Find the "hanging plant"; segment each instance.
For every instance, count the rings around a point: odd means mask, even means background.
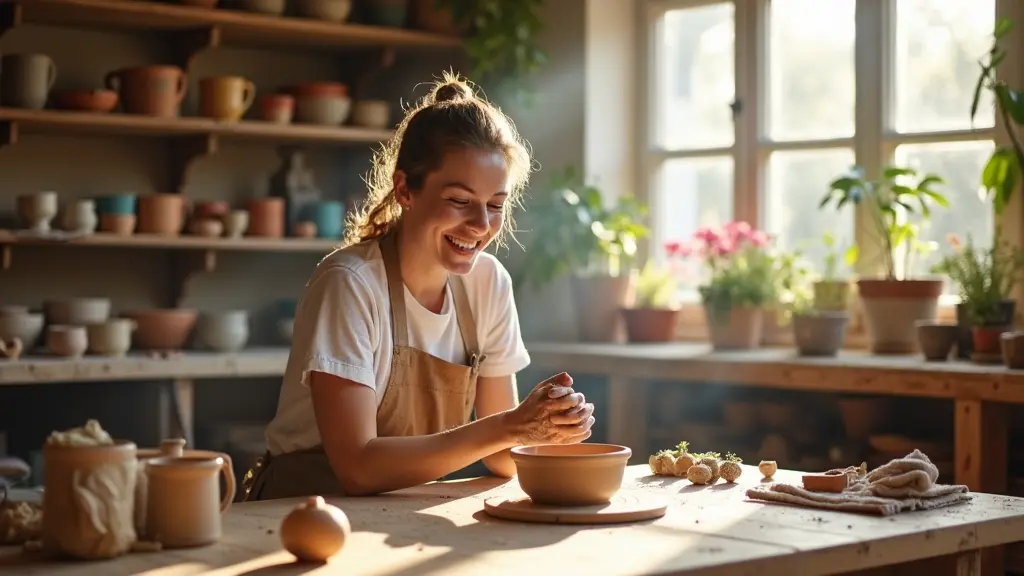
[[[473,67],[469,77],[495,94],[512,94],[521,101],[530,102],[534,93],[528,86],[529,79],[547,62],[547,56],[538,46],[538,39],[544,25],[538,13],[545,0],[435,0],[435,7],[451,12],[454,21],[461,26],[468,25],[470,32],[464,39],[464,45]]]

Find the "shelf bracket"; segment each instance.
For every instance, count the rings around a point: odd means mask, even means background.
[[[171,280],[172,290],[171,298],[173,307],[177,308],[183,306],[191,291],[193,282],[198,275],[215,271],[217,264],[217,254],[215,250],[184,250],[171,252],[172,264],[172,276]]]
[[[16,27],[21,25],[23,21],[22,6],[18,3],[5,3],[0,6],[0,37]]]
[[[384,47],[377,49],[376,57],[368,57],[364,60],[365,64],[356,73],[356,79],[353,93],[356,98],[364,98],[367,89],[371,82],[382,73],[394,66],[396,58],[396,49],[392,47]]]
[[[0,271],[6,271],[10,269],[12,264],[12,246],[8,244],[0,245]]]
[[[217,26],[183,32],[178,36],[176,44],[177,52],[177,62],[184,71],[189,72],[194,59],[201,53],[209,49],[218,48],[221,44],[221,29]]]
[[[214,134],[195,137],[186,137],[173,141],[171,153],[172,159],[171,165],[172,173],[171,190],[177,193],[182,193],[190,180],[190,176],[197,161],[216,153],[218,149],[218,138]]]
[[[0,124],[0,149],[16,144],[18,140],[19,130],[18,123],[13,121],[2,121]]]

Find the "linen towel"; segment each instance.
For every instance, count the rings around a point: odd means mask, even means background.
[[[903,458],[896,459],[869,472],[864,467],[830,471],[827,473],[844,473],[850,477],[850,485],[841,493],[812,492],[790,484],[776,483],[754,487],[745,492],[749,499],[825,509],[887,516],[907,511],[933,509],[969,501],[971,496],[967,487],[962,485],[941,485],[935,483],[938,477],[938,470],[926,455],[916,449]]]

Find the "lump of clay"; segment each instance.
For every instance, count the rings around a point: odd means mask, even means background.
[[[691,466],[687,472],[687,479],[694,484],[701,485],[708,484],[712,477],[712,471],[708,466],[702,463]]]
[[[668,450],[663,450],[650,457],[649,462],[652,472],[657,475],[671,475],[675,460],[673,454]]]
[[[325,562],[341,550],[351,532],[351,526],[346,514],[340,508],[326,503],[321,496],[312,496],[294,509],[283,520],[280,531],[282,543],[286,550],[294,555],[300,560],[310,562]]]
[[[100,425],[97,420],[91,419],[86,422],[85,426],[78,428],[73,428],[62,432],[56,431],[52,432],[48,438],[46,444],[48,445],[71,446],[92,446],[109,445],[113,444],[113,439]]]
[[[759,463],[758,468],[759,470],[765,478],[772,478],[777,471],[777,463],[773,460],[763,460]]]
[[[697,462],[693,455],[688,453],[682,453],[675,459],[675,463],[672,471],[675,476],[686,478],[689,470]]]
[[[719,459],[713,455],[709,457],[705,457],[701,459],[701,463],[709,468],[711,475],[707,483],[712,484],[716,483],[720,477]]]
[[[0,505],[0,545],[19,545],[32,540],[36,540],[41,536],[42,518],[42,511],[41,507],[25,502],[6,502]]]
[[[723,461],[719,467],[719,469],[721,476],[726,482],[733,483],[739,478],[742,473],[742,468],[739,463],[732,461]]]

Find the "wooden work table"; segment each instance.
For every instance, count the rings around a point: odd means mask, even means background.
[[[482,511],[483,500],[497,495],[521,495],[516,481],[491,478],[431,484],[373,498],[329,498],[349,515],[354,531],[344,550],[324,567],[299,564],[281,547],[278,530],[282,517],[302,499],[236,504],[224,516],[224,535],[218,544],[202,548],[132,554],[108,562],[48,563],[17,548],[0,549],[0,571],[24,575],[135,574],[183,575],[304,574],[414,575],[425,574],[465,575],[580,574],[592,575],[685,574],[734,576],[742,574],[809,576],[857,571],[928,559],[929,574],[942,574],[941,566],[959,567],[963,576],[979,574],[979,549],[1024,539],[1024,499],[982,494],[969,503],[934,511],[910,513],[884,518],[758,503],[745,499],[745,488],[760,481],[756,468],[747,465],[738,483],[695,488],[687,480],[650,476],[646,465],[629,468],[623,488],[668,498],[669,512],[661,519],[631,524],[596,526],[529,524],[492,519]],[[780,471],[775,480],[799,482],[799,473]],[[891,573],[912,573],[905,564]]]

